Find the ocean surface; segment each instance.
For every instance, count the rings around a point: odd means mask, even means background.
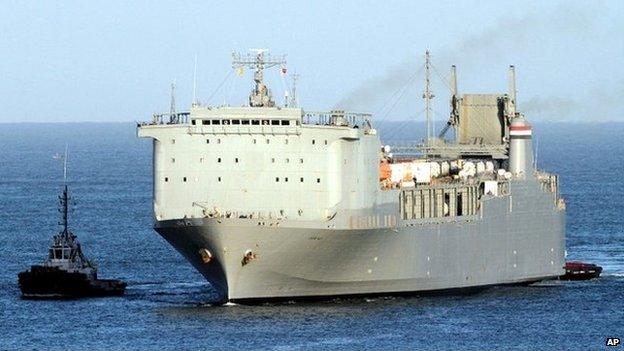
[[[340,350],[365,349],[567,349],[604,349],[606,337],[624,337],[624,124],[535,124],[534,129],[538,146],[538,167],[561,174],[561,191],[567,202],[567,257],[597,263],[605,267],[601,279],[581,282],[550,282],[527,287],[499,287],[468,295],[424,297],[337,299],[325,302],[211,306],[214,293],[201,276],[173,249],[152,230],[151,193],[151,141],[136,138],[134,124],[88,123],[82,124],[0,124],[0,323],[0,349],[66,350],[71,349],[92,350],[257,349],[280,350],[317,349]],[[28,301],[19,299],[17,273],[43,260],[52,236],[58,228],[57,198],[61,188],[62,167],[52,156],[63,151],[68,142],[70,188],[76,203],[70,222],[87,256],[99,262],[99,276],[124,279],[129,283],[125,297],[59,301]],[[403,140],[420,135],[421,124],[393,122],[380,126],[382,137]]]

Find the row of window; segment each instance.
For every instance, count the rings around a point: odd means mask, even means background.
[[[289,182],[289,178],[287,177],[282,178],[278,177],[276,177],[275,180],[275,182],[280,182],[280,178],[283,182]],[[316,183],[321,183],[321,178],[316,178]],[[218,176],[220,177],[217,177],[217,181],[220,182],[222,181],[222,177]],[[302,184],[304,181],[304,177],[300,177],[299,179]],[[169,182],[169,177],[165,177],[164,180],[165,182]],[[187,177],[184,177],[182,178],[183,182],[187,182]]]
[[[241,160],[237,157],[233,159],[235,163],[239,163],[240,161]],[[222,158],[220,157],[217,158],[217,163],[222,163]],[[285,163],[290,163],[290,158],[286,158],[284,159]],[[204,162],[204,158],[202,156],[200,159],[199,157],[199,162],[202,163]],[[300,164],[303,164],[304,162],[303,158],[300,158],[299,161]],[[275,163],[276,161],[276,159],[275,158],[271,158],[271,163]],[[176,160],[175,158],[171,158],[171,162],[175,164]]]
[[[191,125],[257,125],[285,126],[292,125],[299,125],[299,121],[295,120],[278,120],[274,119],[270,120],[266,119],[252,119],[254,120],[246,119],[215,119],[211,120],[205,119],[195,119],[191,120]]]
[[[219,144],[221,144],[221,139],[216,139],[216,143]],[[257,139],[252,139],[252,143],[255,144],[257,144]],[[288,139],[284,139],[284,143],[287,144],[289,144],[289,140]],[[316,145],[316,141],[314,138],[311,143],[313,144],[311,145]],[[266,144],[270,144],[270,139],[267,139],[265,140]],[[328,141],[326,140],[324,140],[324,145],[328,145]],[[210,144],[210,139],[206,139],[206,143],[209,144]],[[172,143],[176,144],[174,139]]]
[[[221,139],[219,138],[215,140],[217,144],[221,144]],[[257,139],[252,139],[252,143],[255,144],[257,144]],[[288,139],[284,139],[284,143],[287,144],[289,144],[289,140]],[[316,140],[314,138],[312,141],[312,145],[314,145],[316,144]],[[173,139],[171,140],[172,144],[175,144],[177,142],[175,141],[177,140]],[[266,139],[266,144],[270,144],[270,139]],[[328,141],[326,140],[324,140],[324,145],[328,145]],[[210,144],[210,139],[206,139],[206,143],[209,144]]]

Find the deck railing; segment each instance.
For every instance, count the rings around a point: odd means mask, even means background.
[[[310,112],[304,112],[302,119],[302,124],[319,125],[325,125],[360,126],[364,125],[366,123],[370,123],[371,118],[371,114],[347,112],[343,111],[335,111],[323,112],[314,111]]]
[[[151,122],[144,122],[138,124],[140,125],[160,125],[165,124],[169,125],[176,124],[188,124],[189,120],[190,112],[180,112],[176,113],[164,113],[156,114],[158,113],[153,114]]]

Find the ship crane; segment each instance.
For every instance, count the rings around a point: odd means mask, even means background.
[[[232,67],[235,69],[243,69],[246,67],[254,70],[254,78],[255,86],[249,97],[249,105],[252,107],[274,107],[275,103],[273,99],[270,91],[264,82],[264,69],[279,66],[285,69],[286,63],[285,55],[274,57],[267,53],[268,49],[251,49],[252,53],[243,54],[235,53],[232,54]]]

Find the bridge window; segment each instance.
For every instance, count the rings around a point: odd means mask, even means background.
[[[300,179],[301,184],[302,183],[304,182],[304,178],[302,176]]]
[[[317,178],[317,183],[320,183],[321,181],[321,179],[319,178]]]
[[[174,163],[175,163],[175,158],[171,158],[171,162]]]
[[[221,124],[221,120],[212,120],[212,125],[219,125]]]
[[[266,139],[266,144],[269,144],[270,142],[270,140],[268,139]]]
[[[221,182],[221,177],[218,177],[218,182]]]
[[[202,120],[202,125],[208,125],[210,124],[210,120]]]
[[[262,125],[269,125],[269,120],[262,120]]]
[[[209,144],[210,142],[210,140],[208,139],[206,139],[206,143]]]
[[[278,120],[272,120],[271,123],[271,125],[279,125],[280,123],[280,121]]]
[[[288,177],[285,177],[284,181],[287,182],[288,182]]]
[[[260,125],[260,120],[252,120],[251,123],[253,125]]]
[[[289,125],[289,120],[281,120],[281,125]]]
[[[275,158],[271,158],[271,163],[275,163]]]
[[[187,182],[187,177],[183,177],[183,182]]]
[[[234,119],[230,122],[232,122],[232,125],[240,125],[240,123],[241,121],[237,119]]]
[[[324,140],[324,144],[327,145],[328,145],[328,141],[326,140]]]
[[[192,119],[194,120],[191,120],[191,124],[194,125],[196,125],[196,120]]]
[[[169,178],[168,180],[168,177],[165,177],[164,180],[166,182],[168,182]]]
[[[299,161],[302,165],[304,162],[303,158],[300,158]]]
[[[217,158],[217,162],[220,163],[221,163],[221,158]]]
[[[285,161],[287,163],[289,163],[289,158],[286,158]]]
[[[256,144],[257,142],[257,140],[255,139],[253,139],[253,144]]]
[[[312,143],[314,146],[315,144],[315,140],[313,138]]]
[[[217,139],[217,144],[220,144],[221,143],[221,139]]]
[[[235,158],[235,163],[238,163],[239,162],[239,158]]]
[[[224,125],[229,125],[230,123],[230,121],[228,120],[223,120],[222,123]]]
[[[250,123],[250,121],[248,120],[241,120],[241,124],[244,125],[249,125]]]
[[[276,177],[275,180],[277,182],[279,182],[279,177]]]

